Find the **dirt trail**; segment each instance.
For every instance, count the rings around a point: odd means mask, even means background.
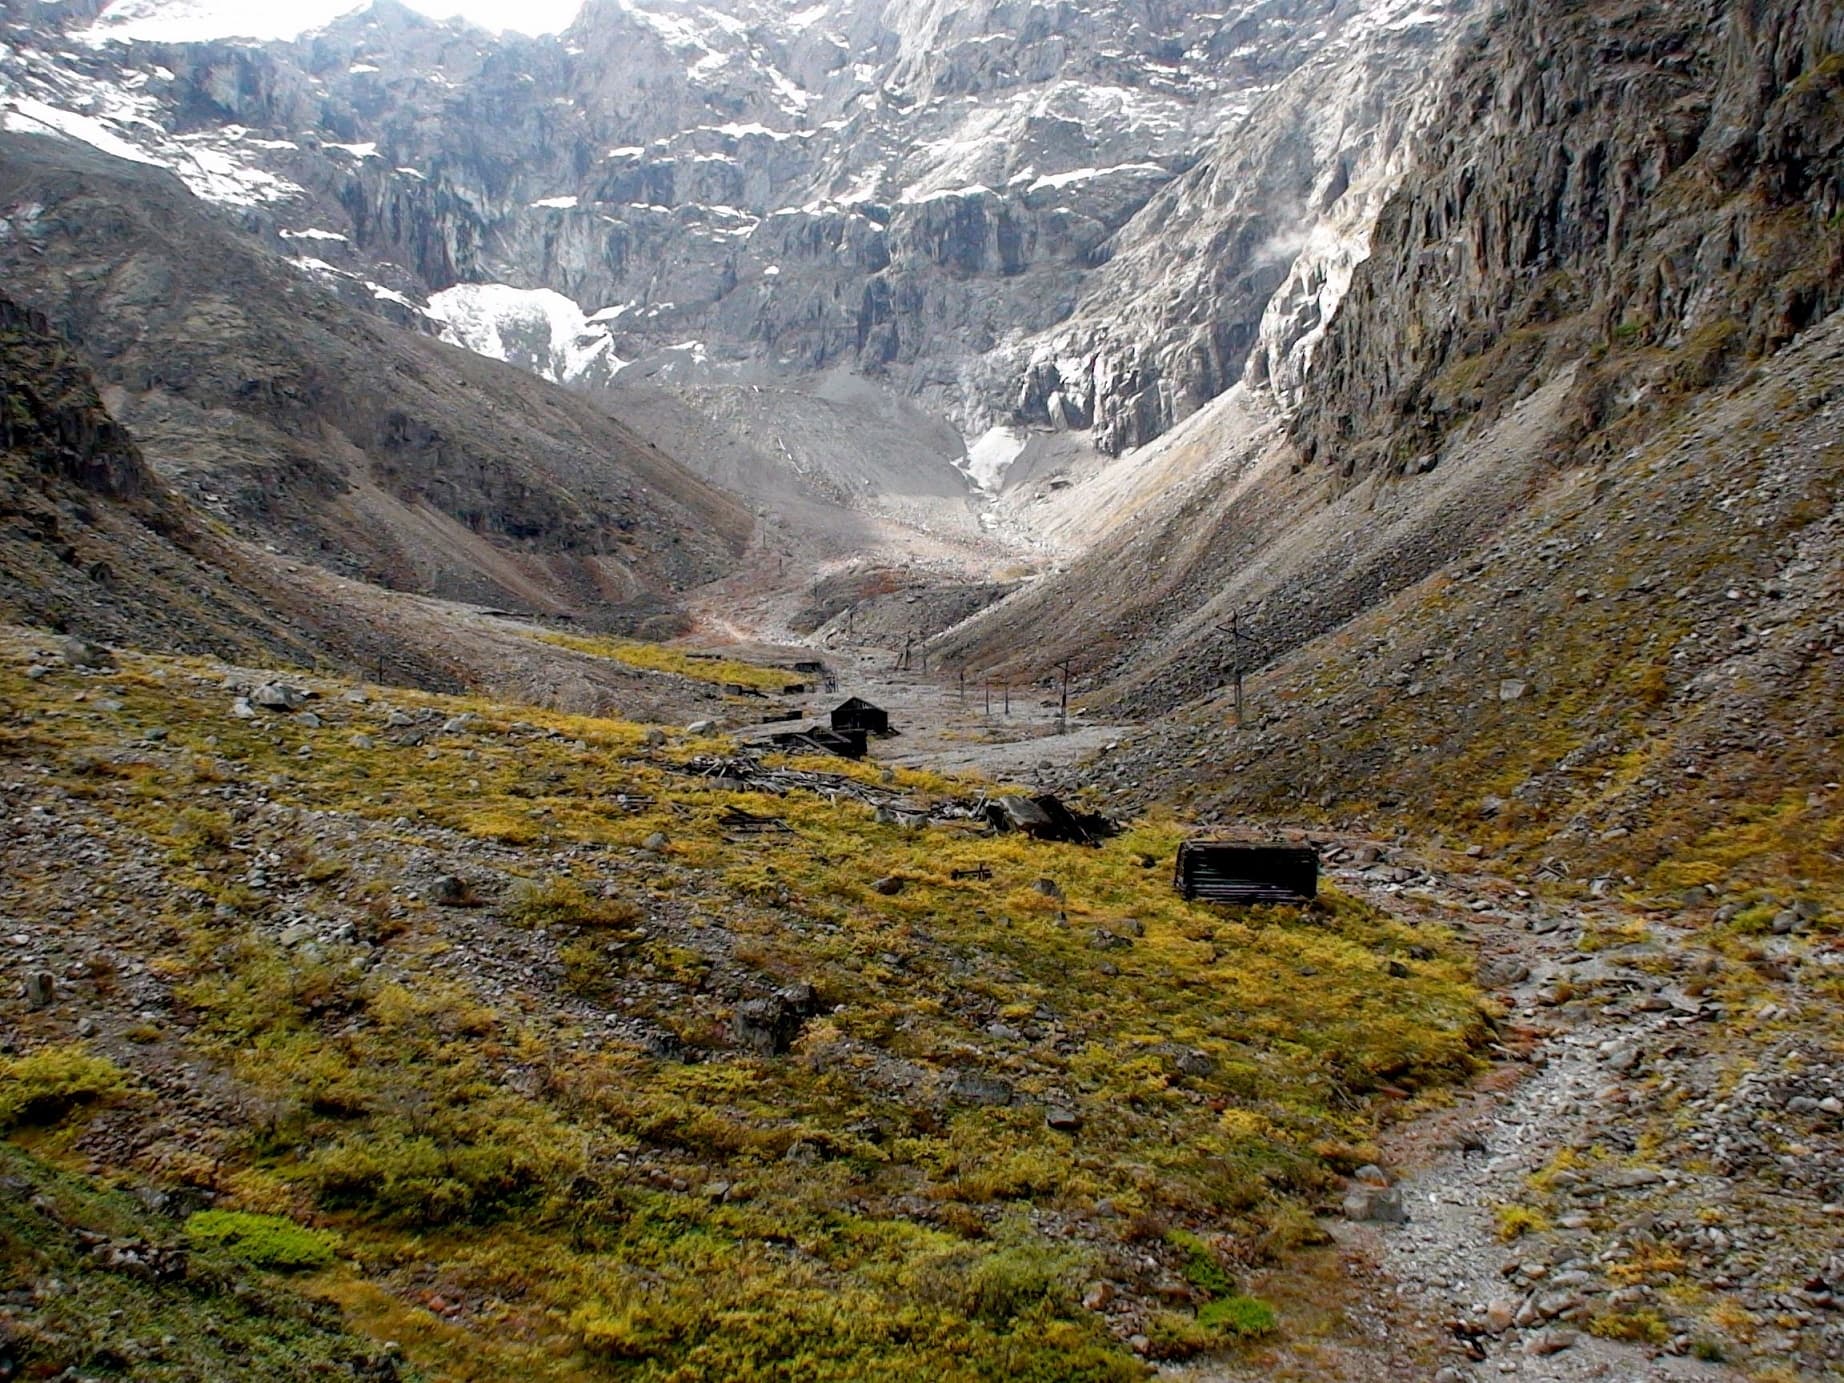
[[[1339,1267],[1321,1276],[1329,1285],[1326,1328],[1245,1361],[1171,1372],[1190,1383],[1240,1383],[1279,1378],[1388,1383],[1413,1379],[1456,1383],[1509,1377],[1543,1383],[1598,1379],[1637,1383],[1671,1380],[1739,1380],[1747,1375],[1728,1363],[1696,1358],[1685,1335],[1640,1344],[1598,1337],[1583,1327],[1612,1311],[1645,1321],[1662,1295],[1620,1276],[1602,1248],[1631,1233],[1637,1243],[1671,1245],[1672,1216],[1694,1217],[1734,1201],[1738,1186],[1706,1171],[1688,1171],[1680,1148],[1561,1176],[1558,1186],[1578,1203],[1549,1233],[1507,1243],[1500,1233],[1498,1208],[1536,1200],[1529,1178],[1569,1153],[1613,1143],[1642,1128],[1674,1051],[1693,1065],[1700,1057],[1676,1051],[1713,1019],[1708,1005],[1658,978],[1663,955],[1696,955],[1694,938],[1654,923],[1646,940],[1627,947],[1583,948],[1584,933],[1607,935],[1632,921],[1611,903],[1550,907],[1490,876],[1440,872],[1366,842],[1341,843],[1360,858],[1382,854],[1388,862],[1345,862],[1329,870],[1336,884],[1416,921],[1442,916],[1477,948],[1482,983],[1503,1005],[1506,1056],[1449,1105],[1391,1128],[1381,1143],[1409,1222],[1399,1225],[1327,1221]],[[1697,1291],[1728,1277],[1683,1272]]]

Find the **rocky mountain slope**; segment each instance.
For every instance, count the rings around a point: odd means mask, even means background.
[[[710,488],[587,402],[519,372],[358,313],[234,228],[166,173],[60,140],[0,135],[0,260],[10,285],[80,347],[97,372],[112,413],[131,430],[158,473],[199,508],[294,556],[376,585],[543,611],[598,610],[604,620],[643,618],[669,607],[672,592],[723,573],[746,544],[754,522],[739,502]]]
[[[1837,223],[1840,16],[1834,6],[1760,6],[1738,11],[1505,4],[1457,62],[1439,131],[1384,216],[1374,257],[1361,268],[1283,435],[1197,432],[1216,459],[1154,515],[940,643],[937,655],[1023,677],[1073,653],[1084,658],[1096,706],[1152,713],[1214,695],[1202,716],[1160,732],[1158,753],[1119,765],[1118,781],[1170,786],[1226,807],[1312,803],[1452,823],[1517,840],[1533,866],[1550,850],[1605,863],[1696,859],[1725,877],[1691,842],[1781,804],[1802,822],[1824,818],[1837,699],[1837,641],[1827,603],[1838,582]],[[1256,730],[1226,731],[1223,691],[1236,660],[1255,672]],[[1673,786],[1684,774],[1721,775],[1725,786],[1687,800]],[[1836,877],[1822,845],[1802,868]],[[1763,883],[1779,866],[1762,859],[1748,873]]]
[[[40,12],[0,58],[9,127],[59,131],[171,167],[202,194],[237,206],[312,272],[363,303],[560,380],[594,385],[635,362],[665,381],[774,380],[799,386],[843,366],[919,403],[960,432],[930,464],[945,470],[994,427],[1078,429],[1110,452],[1153,438],[1245,371],[1290,389],[1347,280],[1423,110],[1419,79],[1471,11],[1465,0],[1241,0],[1208,13],[1121,0],[1088,7],[822,3],[795,12],[741,1],[721,7],[595,0],[564,35],[534,40],[432,22],[386,1],[292,42],[176,42],[158,4]]]

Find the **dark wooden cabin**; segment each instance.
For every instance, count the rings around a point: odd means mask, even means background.
[[[888,712],[861,698],[855,696],[848,699],[831,712],[831,726],[838,731],[857,730],[872,734],[885,735],[890,733]]]
[[[1175,871],[1174,887],[1187,899],[1212,903],[1253,904],[1262,903],[1299,904],[1316,898],[1318,873],[1318,852],[1314,848],[1249,844],[1195,839],[1180,844]]]

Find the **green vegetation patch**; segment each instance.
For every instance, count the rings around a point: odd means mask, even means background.
[[[190,1109],[215,1151],[198,1173],[235,1229],[209,1251],[276,1267],[315,1262],[300,1219],[331,1226],[362,1273],[333,1264],[312,1276],[363,1328],[445,1378],[1124,1380],[1144,1371],[1115,1331],[1138,1316],[1083,1308],[1094,1282],[1145,1300],[1170,1275],[1187,1280],[1200,1310],[1164,1312],[1147,1331],[1162,1358],[1230,1347],[1274,1327],[1236,1279],[1293,1241],[1354,1150],[1374,1144],[1382,1103],[1466,1073],[1487,1033],[1464,949],[1443,929],[1405,923],[1330,888],[1313,908],[1212,909],[1175,896],[1166,867],[1184,829],[1156,818],[1093,850],[947,826],[913,830],[827,788],[765,795],[689,771],[693,745],[648,746],[636,725],[394,690],[389,705],[433,725],[471,712],[466,729],[399,745],[378,732],[386,709],[322,684],[320,723],[224,716],[221,669],[126,654],[107,684],[112,711],[0,661],[0,753],[44,762],[96,825],[167,874],[158,925],[135,930],[185,1018],[186,1042],[239,1092],[238,1120]],[[471,892],[455,907],[395,886],[402,853],[430,845],[462,856]],[[772,1054],[736,1036],[744,999],[804,984],[813,997]],[[801,767],[885,787],[923,805],[979,789],[932,775],[824,760]],[[281,945],[287,910],[342,920],[354,940]],[[266,893],[244,882],[244,851],[274,859]],[[518,961],[477,982],[462,947]],[[107,1094],[106,1074],[58,1085],[72,1100]],[[124,726],[158,724],[166,739],[124,749]],[[730,825],[739,809],[776,827],[745,836]],[[274,814],[247,812],[240,785],[257,785]]]
[[[18,1057],[0,1059],[0,1133],[22,1125],[54,1122],[78,1106],[96,1103],[127,1089],[127,1077],[112,1061],[92,1053],[78,1043],[43,1048]]]
[[[789,670],[758,665],[734,659],[698,656],[674,646],[605,636],[545,634],[540,641],[593,657],[608,659],[639,670],[671,674],[706,683],[776,693],[803,688],[801,676]]]
[[[282,1217],[237,1211],[210,1210],[193,1213],[184,1224],[185,1236],[195,1244],[219,1246],[236,1259],[256,1267],[285,1271],[319,1268],[333,1263],[337,1237],[329,1232],[306,1228]]]

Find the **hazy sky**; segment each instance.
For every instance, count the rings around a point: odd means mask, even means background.
[[[95,32],[100,36],[183,42],[221,37],[286,38],[327,23],[342,14],[362,7],[366,0],[114,0],[104,12]],[[583,0],[404,0],[412,7],[442,19],[456,14],[493,30],[510,29],[532,34],[555,32],[570,23],[579,11]]]
[[[496,29],[513,29],[532,34],[558,31],[575,18],[583,0],[405,0],[413,7],[438,17],[460,15],[485,27]]]

